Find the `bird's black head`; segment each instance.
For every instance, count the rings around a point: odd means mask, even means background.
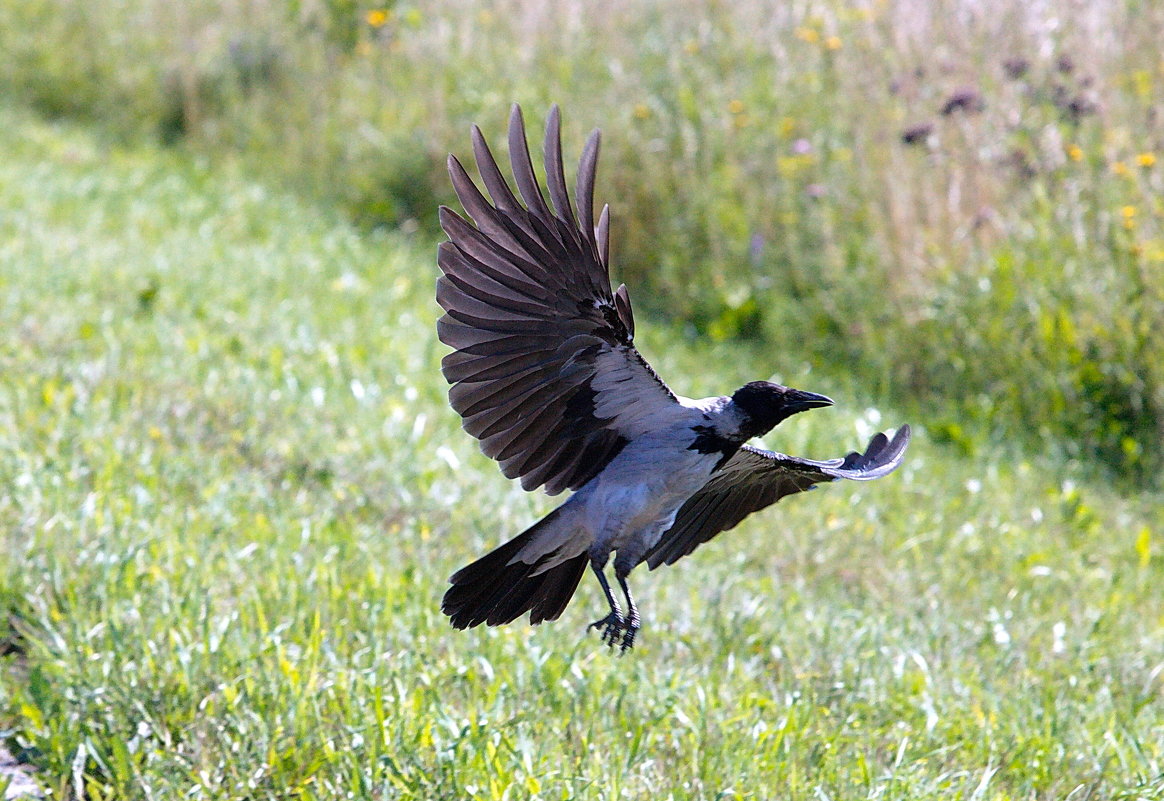
[[[826,396],[790,388],[767,381],[755,381],[744,385],[733,394],[732,401],[745,418],[741,431],[749,437],[762,435],[792,415],[810,409],[833,405],[833,401]]]

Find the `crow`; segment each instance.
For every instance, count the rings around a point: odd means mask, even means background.
[[[612,292],[609,276],[609,208],[604,207],[595,225],[593,201],[600,137],[596,129],[585,144],[578,169],[574,211],[564,178],[558,106],[550,108],[544,145],[545,180],[551,205],[547,204],[533,169],[520,108],[515,103],[509,119],[508,150],[520,201],[504,178],[478,127],[471,128],[477,171],[492,200],[486,198],[454,155],[447,160],[452,185],[470,221],[442,205],[439,220],[448,240],[438,248],[437,300],[445,313],[437,323],[439,340],[454,350],[441,360],[451,405],[482,449],[527,490],[543,487],[549,495],[575,490],[566,501],[524,532],[452,575],[441,608],[457,629],[510,623],[528,612],[532,624],[560,617],[589,565],[604,591],[610,614],[592,624],[608,646],[631,649],[641,620],[626,578],[644,560],[653,569],[676,561],[716,535],[783,497],[835,479],[871,480],[888,474],[900,464],[911,434],[903,424],[891,439],[879,432],[863,452],[820,462],[768,451],[745,444],[796,413],[833,404],[831,398],[765,381],[752,381],[728,396],[692,400],[672,393],[633,345],[634,321],[626,285]],[[623,613],[604,571],[614,551],[614,574],[627,604]]]

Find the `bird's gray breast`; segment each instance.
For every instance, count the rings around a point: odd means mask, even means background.
[[[701,453],[686,446],[690,443],[690,428],[643,437],[629,444],[595,480],[587,490],[588,521],[597,539],[609,548],[620,548],[632,540],[648,549],[672,523],[678,510],[686,500],[703,486],[721,457],[719,452]]]

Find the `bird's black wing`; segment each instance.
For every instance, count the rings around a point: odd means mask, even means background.
[[[673,563],[719,533],[734,527],[750,514],[766,507],[786,496],[810,489],[816,484],[840,479],[869,480],[887,475],[899,466],[910,439],[910,427],[903,424],[891,440],[881,432],[873,437],[864,453],[853,452],[842,459],[817,461],[788,456],[745,445],[681,507],[674,522],[646,557],[650,569]]]
[[[577,175],[577,218],[572,208],[562,167],[559,114],[556,105],[549,113],[544,149],[546,181],[552,208],[543,196],[531,162],[520,107],[514,106],[510,118],[508,143],[512,170],[521,200],[510,189],[478,128],[473,127],[473,144],[478,170],[491,199],[486,199],[455,157],[449,157],[449,171],[458,197],[472,223],[444,206],[440,211],[441,224],[450,241],[439,245],[437,300],[446,313],[438,322],[438,338],[455,350],[442,360],[442,372],[451,385],[449,400],[486,455],[499,461],[504,475],[520,479],[525,490],[544,485],[549,494],[578,488],[605,467],[629,440],[650,428],[649,418],[679,402],[633,346],[634,321],[626,286],[612,293],[608,271],[609,214],[605,206],[595,229],[593,199],[599,141],[597,130],[587,140]]]

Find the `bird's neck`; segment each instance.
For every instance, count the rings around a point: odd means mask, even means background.
[[[694,437],[689,449],[706,454],[715,453],[721,455],[714,469],[721,467],[749,438],[765,433],[769,429],[757,425],[757,421],[725,397],[723,402],[706,411],[704,417],[706,422],[692,427]]]
[[[776,423],[766,420],[761,420],[743,410],[735,403],[729,400],[720,410],[715,423],[716,430],[723,437],[734,440],[741,444],[749,439],[765,434],[773,428]]]

